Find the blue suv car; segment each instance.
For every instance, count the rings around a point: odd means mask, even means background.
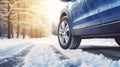
[[[120,0],[63,0],[61,1],[68,2],[68,5],[63,9],[61,13],[59,26],[58,29],[58,38],[60,45],[63,49],[74,49],[78,48],[79,45],[81,41],[81,39],[88,38],[115,38],[115,40],[120,46]]]

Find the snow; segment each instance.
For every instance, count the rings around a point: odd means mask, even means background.
[[[16,54],[20,52],[26,48],[30,46],[32,46],[32,45],[27,39],[26,41],[14,39],[8,40],[10,39],[2,39],[4,40],[0,40],[0,59],[2,59],[8,57],[9,57]]]
[[[35,39],[24,39],[26,40],[19,39],[5,40],[7,39],[3,40],[0,40],[0,45],[3,45],[4,43],[4,46],[0,46],[0,57],[4,58],[3,57],[3,56],[6,57],[16,54],[19,52],[20,52],[24,49],[25,49],[30,46],[34,46],[29,53],[25,56],[24,57],[24,63],[23,67],[120,67],[120,60],[116,61],[112,60],[113,59],[108,58],[101,54],[100,55],[96,55],[91,53],[86,52],[80,49],[72,50],[63,50],[58,44],[57,37],[55,36],[51,37],[43,38],[39,39],[41,38]],[[116,46],[116,44],[113,39],[92,39],[94,40],[90,39],[92,40],[83,40],[82,45],[88,44],[89,45],[95,44],[96,45],[112,46]]]
[[[68,59],[62,60],[60,59],[60,55],[55,53],[52,48],[53,47],[38,47],[38,46],[34,48],[28,55],[27,57],[26,55],[25,62],[25,66],[23,67],[68,67],[72,66],[77,67],[120,67],[120,61],[112,61],[112,60],[107,58],[102,55],[96,55],[85,52],[81,50],[64,50],[61,52],[65,53],[66,56],[70,58]]]
[[[36,44],[36,48],[35,46],[34,49],[32,49],[30,53],[25,57],[25,65],[22,67],[71,67],[69,66],[78,67],[120,67],[120,61],[114,61],[108,58],[103,56],[102,54],[98,55],[93,54],[80,50],[82,49],[72,50],[64,50],[59,47],[57,40],[57,38],[55,37],[51,38],[51,37],[49,38],[45,38],[41,39],[36,42],[36,40],[34,40],[34,44]],[[99,44],[104,44],[104,46],[110,44],[109,46],[113,46],[117,44],[113,42],[115,41],[112,39],[107,39],[109,40],[103,39],[92,39],[94,40],[89,40],[91,41],[85,40],[84,41],[82,44],[82,45],[86,43],[83,43],[86,41],[88,41],[87,43],[89,42],[89,44],[96,44],[101,43]],[[61,51],[61,54],[58,53],[58,54],[54,52],[56,51],[52,49],[56,48],[59,49],[60,53]],[[68,58],[61,60],[63,59],[60,59],[62,53],[63,56],[64,56]]]
[[[120,64],[118,60],[118,63],[113,63],[116,61],[112,61],[112,60],[105,57],[101,54],[100,55],[96,55],[85,52],[84,51],[74,50],[72,51],[68,50],[66,51],[65,51],[67,56],[70,57],[70,60],[68,60],[70,63],[74,65],[75,63],[76,66],[83,67],[120,67],[120,65],[118,64]]]
[[[97,46],[95,45],[100,46],[118,46],[114,39],[113,38],[109,39],[111,38],[101,39],[103,38],[99,39],[93,38],[95,39],[83,39],[81,45],[93,45]]]

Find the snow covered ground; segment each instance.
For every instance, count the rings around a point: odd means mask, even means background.
[[[80,50],[82,49],[70,50],[65,50],[61,49],[61,48],[58,43],[57,38],[58,37],[52,36],[54,37],[50,37],[38,39],[26,39],[24,40],[20,39],[4,40],[0,40],[0,59],[14,55],[22,51],[28,47],[32,46],[33,47],[27,55],[23,57],[25,59],[23,60],[24,64],[23,63],[22,67],[120,67],[120,60],[116,61],[113,61],[113,60],[106,57],[101,54],[99,55],[97,55]],[[82,45],[82,46],[87,45],[94,45],[115,46],[117,45],[114,41],[113,39],[107,39],[109,40],[103,39],[92,39],[90,40],[83,40]],[[18,67],[20,66],[15,66]]]

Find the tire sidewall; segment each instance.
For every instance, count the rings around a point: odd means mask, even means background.
[[[58,28],[58,39],[60,46],[64,49],[68,49],[70,45],[70,43],[72,39],[71,31],[69,30],[70,31],[70,35],[69,40],[66,45],[64,45],[60,42],[59,35],[59,29],[62,22],[63,21],[67,21],[67,22],[69,26],[69,28],[70,30],[69,19],[67,16],[64,16],[64,18],[63,16],[61,20],[60,18],[60,22]]]

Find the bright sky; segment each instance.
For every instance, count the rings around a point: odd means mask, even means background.
[[[49,9],[47,10],[49,11],[48,14],[52,20],[59,20],[61,10],[65,7],[66,4],[62,2],[58,1],[60,0],[55,0],[51,1],[53,0],[47,0],[49,1],[45,2],[46,6],[47,4]]]
[[[61,10],[65,7],[66,3],[60,2],[60,0],[44,0],[41,4],[41,0],[40,0],[38,4],[34,5],[33,5],[32,9],[33,8],[35,12],[39,15],[43,15],[44,17],[44,14],[47,18],[48,19],[50,20],[47,22],[54,22],[59,21],[60,14]]]

